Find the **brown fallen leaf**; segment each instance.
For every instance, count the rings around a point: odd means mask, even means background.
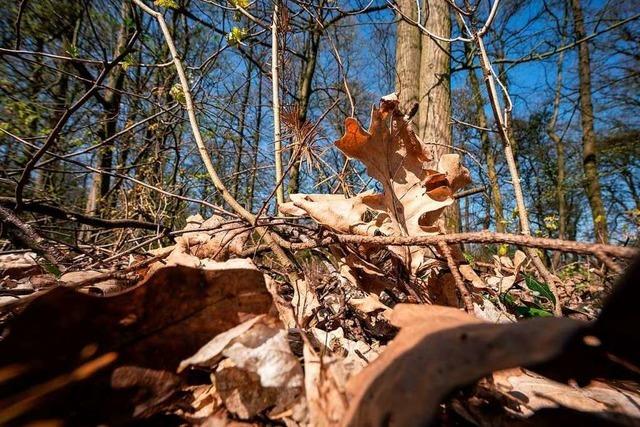
[[[343,424],[353,426],[395,425],[399,426],[426,425],[432,419],[441,400],[450,392],[496,370],[522,365],[540,363],[557,356],[575,333],[584,325],[580,322],[567,319],[534,319],[516,324],[496,325],[483,323],[478,319],[453,308],[421,305],[402,305],[397,305],[391,318],[392,323],[401,328],[400,332],[381,355],[350,382],[348,388],[351,395],[349,411]]]
[[[489,287],[499,294],[503,294],[510,290],[514,286],[516,282],[516,275],[502,276],[500,272],[498,276],[492,276],[487,279],[487,283]]]
[[[635,306],[640,294],[637,283],[640,278],[640,262],[636,261],[622,278],[594,324],[566,318],[537,318],[509,324],[489,324],[453,308],[419,305],[397,305],[391,316],[392,323],[402,329],[380,356],[349,383],[350,407],[343,424],[353,426],[398,425],[405,426],[429,424],[443,398],[453,391],[493,372],[516,367],[530,367],[548,377],[565,381],[572,378],[579,384],[587,385],[593,377],[635,381],[637,391],[639,382],[640,339],[632,326],[638,322],[638,312]],[[599,399],[618,402],[617,398],[600,390]],[[629,421],[636,426],[640,421],[637,417]],[[633,412],[625,409],[626,417]]]
[[[487,287],[487,284],[481,279],[470,265],[466,264],[463,264],[458,266],[459,271],[464,279],[472,283],[473,287],[477,289],[483,289]]]
[[[214,384],[225,406],[229,411],[242,419],[249,419],[268,409],[275,414],[291,408],[301,399],[303,388],[302,369],[297,359],[290,350],[288,342],[288,332],[283,328],[279,320],[269,317],[261,316],[243,323],[217,336],[203,347],[191,357],[180,363],[179,371],[191,366],[202,368],[213,369]]]
[[[230,254],[240,254],[248,238],[250,233],[242,223],[226,222],[224,218],[214,215],[206,220],[199,215],[194,215],[187,218],[187,225],[183,231],[189,231],[176,239],[177,246],[181,246],[189,253],[200,258],[206,258],[218,261],[222,261],[228,259]]]
[[[320,224],[338,232],[373,235],[380,234],[386,235],[417,236],[438,233],[439,229],[436,223],[445,207],[452,205],[454,192],[470,182],[468,171],[460,165],[460,157],[454,154],[447,154],[436,160],[432,158],[414,132],[410,123],[399,109],[395,94],[382,98],[380,105],[372,110],[369,130],[364,130],[355,118],[347,118],[345,122],[345,133],[335,144],[346,156],[359,160],[366,166],[368,175],[380,182],[384,190],[383,194],[364,193],[348,198],[338,195],[291,195],[291,202],[280,209],[284,212],[293,215],[307,214]],[[426,247],[390,247],[415,274],[421,267],[426,258],[433,258],[434,254]]]
[[[378,297],[374,294],[369,294],[363,298],[352,298],[348,300],[348,304],[355,309],[363,313],[367,314],[372,313],[378,311],[386,312],[391,310],[390,308],[381,302]]]
[[[7,276],[14,279],[18,279],[24,277],[34,274],[43,273],[43,268],[37,263],[37,254],[33,252],[27,252],[25,253],[0,255],[0,277],[4,277]]]
[[[546,408],[564,407],[584,412],[596,412],[608,417],[615,415],[633,418],[640,422],[640,394],[629,390],[619,389],[600,381],[596,381],[583,388],[571,386],[556,382],[527,370],[517,368],[496,372],[491,376],[496,390],[514,403],[521,417],[529,417],[539,410]]]
[[[105,273],[105,271],[91,270],[86,270],[84,271],[78,271],[65,273],[60,277],[60,281],[64,283],[67,286],[75,287],[79,283],[98,278]],[[99,290],[98,294],[103,294],[114,293],[124,289],[124,285],[117,280],[113,279],[105,279],[99,282],[95,282],[91,284],[93,290],[88,288],[83,288],[81,292],[96,293],[95,290]]]
[[[39,275],[34,275],[29,278],[29,282],[34,289],[43,289],[52,287],[57,284],[57,280],[55,276],[51,274],[41,274]]]
[[[210,368],[216,365],[223,357],[222,353],[225,348],[230,345],[234,340],[242,335],[254,326],[258,322],[262,320],[264,316],[260,315],[255,317],[240,324],[218,335],[202,347],[192,356],[180,362],[177,370],[179,373],[189,367]]]
[[[121,293],[106,297],[96,297],[59,287],[45,293],[30,303],[21,314],[7,324],[8,335],[0,342],[0,369],[18,364],[28,366],[26,372],[4,383],[0,389],[0,399],[11,399],[22,391],[43,383],[62,373],[71,371],[89,357],[112,351],[119,352],[119,363],[147,368],[173,371],[181,360],[196,350],[214,336],[256,315],[268,313],[273,303],[266,289],[263,274],[245,260],[234,260],[223,263],[205,262],[202,269],[177,265],[156,268],[142,283]],[[43,413],[59,415],[81,424],[94,424],[115,418],[127,416],[129,402],[121,400],[109,390],[109,371],[102,376],[62,392],[30,412],[28,417],[35,417]],[[78,400],[84,403],[78,407]]]
[[[474,303],[474,315],[480,319],[493,323],[510,323],[516,321],[516,317],[505,310],[498,307],[490,300],[483,297],[480,303]]]
[[[320,304],[314,290],[309,285],[309,281],[305,279],[298,279],[293,285],[294,294],[291,303],[294,315],[295,315],[297,324],[304,325],[311,319],[320,305]]]
[[[296,216],[308,215],[318,222],[337,232],[351,234],[372,235],[381,228],[378,224],[365,220],[368,211],[379,213],[384,210],[380,196],[368,191],[349,198],[341,194],[290,194],[291,202],[282,204],[279,208],[280,212],[287,215]]]
[[[334,426],[340,424],[347,410],[348,404],[344,385],[345,379],[343,370],[338,365],[338,361],[335,357],[316,352],[305,342],[303,351],[304,359],[304,375],[305,392],[309,414],[308,415],[308,424],[320,427]]]
[[[170,399],[178,390],[181,385],[182,381],[178,376],[167,371],[152,370],[133,366],[123,366],[114,370],[111,376],[111,386],[115,389],[126,389],[133,388],[137,389],[141,397],[135,398],[137,403],[133,414],[134,418],[145,418],[161,412],[172,403]]]

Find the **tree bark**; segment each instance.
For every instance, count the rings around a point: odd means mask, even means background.
[[[451,127],[450,70],[450,43],[434,40],[429,35],[422,33],[421,38],[421,45],[419,91],[419,115],[418,124],[419,134],[425,144],[433,142],[450,146],[452,140]],[[450,37],[451,24],[447,0],[435,0],[427,2],[428,9],[423,12],[429,15],[425,27],[434,34],[444,37]],[[450,150],[440,145],[431,147],[437,159]]]
[[[595,237],[598,242],[608,243],[608,230],[606,216],[602,199],[597,167],[597,151],[594,127],[594,117],[591,93],[591,77],[589,48],[588,43],[578,43],[578,58],[579,86],[582,132],[584,179],[585,191],[590,205],[594,226]],[[580,40],[586,37],[583,13],[580,0],[571,0],[576,39]]]
[[[452,151],[446,147],[452,145],[450,71],[450,43],[435,40],[415,26],[399,17],[396,41],[396,90],[399,94],[400,108],[407,113],[418,103],[417,134],[429,149],[436,162],[442,155]],[[434,0],[425,3],[425,9],[421,11],[422,17],[426,16],[425,28],[432,33],[442,37],[449,38],[451,31],[451,20],[447,0]],[[460,217],[458,201],[444,211],[445,228],[450,231],[458,231],[460,226]],[[407,19],[418,21],[418,8],[413,0],[397,0],[397,7]],[[440,145],[428,145],[435,142]]]
[[[561,98],[562,78],[562,68],[564,52],[561,52],[558,58],[558,66],[556,86],[552,115],[547,127],[547,133],[556,146],[557,165],[556,166],[557,173],[556,196],[558,207],[558,237],[561,239],[567,239],[567,209],[565,185],[566,166],[565,165],[565,149],[564,142],[561,136],[557,134],[556,130],[557,120]],[[554,266],[558,263],[554,261]]]
[[[246,197],[247,201],[247,208],[251,213],[253,210],[255,185],[258,173],[258,161],[259,145],[261,133],[262,115],[262,73],[258,73],[258,77],[257,100],[258,98],[256,122],[253,138],[254,144],[252,154],[252,174],[248,185]]]
[[[405,112],[410,111],[414,104],[419,103],[420,84],[421,40],[421,32],[418,27],[407,22],[398,17],[396,44],[396,91],[399,95],[400,108]],[[401,12],[409,18],[416,21],[418,17],[416,3],[412,0],[398,0],[397,5]]]
[[[450,43],[433,39],[427,34],[423,32],[421,36],[420,75],[419,83],[418,133],[424,143],[430,148],[434,159],[439,159],[442,155],[452,152],[447,146],[452,146],[451,109],[450,59]],[[433,34],[446,38],[450,38],[451,30],[451,21],[448,0],[431,0],[425,3],[424,16],[428,17],[424,27]],[[459,205],[457,201],[444,211],[445,226],[448,231],[455,232],[459,231],[460,225]],[[441,145],[428,145],[434,142]]]
[[[238,138],[236,159],[233,172],[233,193],[235,198],[239,199],[239,187],[241,179],[241,175],[240,170],[242,166],[242,160],[244,144],[244,138],[246,123],[246,118],[251,88],[253,67],[251,62],[247,60],[247,80],[243,97],[239,122]]]

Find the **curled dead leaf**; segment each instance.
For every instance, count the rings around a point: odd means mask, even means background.
[[[74,369],[90,357],[114,351],[119,353],[118,363],[154,369],[174,370],[181,359],[197,350],[213,336],[257,315],[266,313],[272,308],[272,299],[266,289],[263,274],[247,260],[233,260],[221,263],[209,261],[199,268],[175,264],[154,268],[140,284],[120,293],[105,297],[91,296],[62,287],[55,288],[32,301],[21,314],[7,324],[8,335],[0,342],[0,370],[17,364],[28,366],[27,371],[5,382],[0,394],[0,398],[9,399]],[[58,416],[76,424],[97,424],[107,421],[116,424],[130,416],[130,402],[111,400],[118,410],[106,403],[103,398],[110,388],[108,374],[100,376],[83,378],[81,383],[55,391],[55,395],[45,401],[36,400],[29,413],[18,419],[22,423],[43,415]]]
[[[413,306],[401,305],[395,309],[391,319],[394,324],[402,328],[398,335],[378,358],[351,381],[348,388],[352,394],[351,404],[343,425],[354,426],[371,426],[387,424],[407,426],[428,424],[434,415],[441,400],[449,393],[458,387],[468,384],[493,371],[515,366],[544,362],[559,354],[570,339],[584,325],[570,319],[536,319],[516,324],[496,325],[483,323],[478,319],[453,308],[432,306]]]
[[[223,261],[229,258],[229,255],[242,253],[243,247],[249,236],[249,232],[242,223],[225,221],[222,217],[215,215],[205,220],[199,215],[194,215],[187,218],[187,225],[183,231],[188,231],[176,239],[177,246],[181,246],[183,250],[199,258],[206,258],[218,261]]]
[[[179,370],[194,366],[213,370],[212,377],[215,387],[228,411],[243,419],[249,419],[268,409],[271,414],[278,414],[290,408],[300,400],[303,388],[302,368],[289,347],[288,334],[277,319],[264,316],[260,316],[241,324],[217,336],[189,358],[180,363]]]
[[[570,379],[585,385],[593,378],[633,379],[638,383],[640,339],[636,331],[628,326],[638,322],[638,314],[635,303],[640,295],[640,290],[636,285],[640,275],[640,262],[636,261],[627,272],[603,308],[601,316],[593,324],[566,318],[537,318],[509,324],[490,324],[452,308],[416,305],[397,305],[391,316],[392,323],[401,328],[400,332],[376,360],[350,381],[348,389],[353,398],[343,425],[354,426],[397,425],[408,426],[429,424],[443,398],[457,388],[467,385],[493,372],[516,367],[532,367],[550,378],[563,381]],[[635,426],[638,422],[635,407],[624,409],[625,415],[634,417],[629,422]],[[608,391],[598,397],[599,401],[620,402]],[[592,398],[591,390],[579,392],[582,397]],[[623,407],[634,402],[628,401]]]
[[[598,413],[614,422],[616,415],[626,417],[640,421],[640,394],[631,390],[620,389],[600,381],[595,381],[585,387],[573,387],[549,379],[530,371],[517,368],[495,372],[492,376],[493,383],[497,391],[516,405],[518,414],[522,417],[529,417],[541,409],[548,408],[564,407],[583,412]]]
[[[415,236],[440,232],[436,223],[444,209],[453,203],[453,193],[470,182],[468,171],[460,164],[460,157],[455,154],[446,154],[436,164],[411,128],[411,124],[399,110],[396,96],[382,98],[379,106],[373,109],[368,130],[363,129],[355,118],[345,119],[345,134],[334,144],[347,156],[361,161],[367,167],[367,173],[381,184],[384,190],[382,194],[364,193],[351,198],[335,195],[292,195],[292,201],[283,207],[282,212],[293,215],[308,214],[319,223],[335,231],[343,233]],[[418,247],[390,247],[414,273],[420,269],[425,259],[434,257],[429,249]],[[368,212],[374,213],[374,219],[365,218]]]

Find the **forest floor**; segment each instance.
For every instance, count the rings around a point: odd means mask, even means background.
[[[195,216],[173,246],[97,268],[80,260],[66,263],[64,272],[55,272],[33,252],[21,251],[0,256],[3,338],[0,342],[0,422],[18,424],[39,421],[85,424],[322,425],[546,425],[562,423],[639,425],[640,409],[637,320],[639,266],[621,278],[587,257],[566,257],[555,272],[562,282],[557,291],[564,318],[553,317],[555,297],[521,250],[480,258],[465,252],[467,261],[458,271],[471,291],[473,313],[464,313],[451,270],[426,283],[430,304],[412,304],[411,293],[388,284],[377,290],[362,288],[339,267],[337,259],[325,248],[308,249],[297,257],[305,277],[292,286],[270,257],[263,257],[259,267],[247,258],[233,258],[240,234],[218,232],[228,226]],[[386,249],[376,251],[381,269],[392,269]]]

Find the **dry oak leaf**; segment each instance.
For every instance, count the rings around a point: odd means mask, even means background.
[[[473,287],[476,289],[483,289],[487,288],[487,284],[479,277],[471,265],[465,264],[457,266],[460,272],[464,279],[472,283]]]
[[[279,320],[266,316],[260,316],[241,324],[217,336],[203,347],[194,355],[180,363],[179,371],[191,365],[203,368],[212,368],[217,365],[213,375],[214,383],[227,409],[232,413],[243,419],[249,419],[271,407],[271,413],[280,413],[284,410],[289,409],[300,400],[303,390],[302,368],[297,359],[290,349],[287,338],[288,334]]]
[[[303,347],[305,395],[307,400],[309,425],[324,427],[339,425],[347,411],[348,402],[345,392],[345,385],[347,374],[340,360],[334,356],[314,351],[307,341]]]
[[[371,211],[377,214],[384,211],[381,195],[376,194],[372,191],[368,191],[349,198],[341,194],[290,194],[291,201],[280,205],[279,209],[284,215],[299,216],[308,215],[317,222],[336,232],[348,234],[373,235],[379,229],[381,224],[377,226],[376,221],[366,220],[367,212]]]
[[[291,195],[291,202],[281,208],[281,212],[293,215],[307,214],[318,223],[338,232],[373,235],[377,234],[409,236],[423,235],[438,232],[437,221],[444,208],[452,204],[454,192],[470,182],[469,173],[461,164],[457,154],[446,154],[436,160],[432,159],[412,129],[411,124],[398,109],[397,97],[393,94],[382,99],[379,106],[372,109],[370,125],[368,130],[363,129],[355,118],[346,118],[345,123],[345,133],[335,144],[346,156],[359,160],[366,166],[368,175],[375,179],[382,185],[384,191],[381,195],[368,192],[349,198],[339,195]],[[390,247],[394,252],[401,257],[414,273],[420,268],[425,257],[433,255],[425,248]]]
[[[364,130],[355,118],[346,118],[345,123],[345,135],[334,144],[346,155],[361,161],[367,168],[367,174],[380,182],[384,189],[383,202],[387,212],[398,228],[398,232],[413,235],[421,234],[425,231],[431,231],[435,221],[444,208],[453,203],[453,193],[470,181],[468,171],[460,165],[459,155],[445,155],[436,160],[430,158],[422,143],[415,134],[410,124],[398,109],[398,102],[395,96],[389,96],[382,99],[379,107],[372,110],[370,125],[368,130]]]
[[[557,382],[524,369],[517,368],[496,372],[492,376],[494,385],[497,391],[515,404],[521,417],[530,417],[537,411],[546,408],[564,407],[583,412],[597,412],[614,422],[616,416],[631,417],[637,423],[640,419],[640,395],[636,392],[615,387],[600,381],[594,381],[587,386],[580,388]]]
[[[6,401],[72,371],[90,356],[118,352],[118,363],[171,371],[187,356],[195,351],[217,334],[227,330],[246,320],[271,311],[272,299],[266,288],[263,274],[247,260],[236,259],[225,262],[209,261],[197,266],[181,264],[174,259],[173,265],[156,267],[141,283],[122,292],[104,297],[91,296],[63,287],[57,287],[30,302],[23,312],[7,323],[7,334],[0,343],[0,369],[16,366],[28,367],[28,375],[7,379],[0,393],[0,399]],[[85,380],[69,389],[58,390],[42,401],[32,399],[25,414],[13,414],[20,425],[43,416],[64,418],[72,425],[122,424],[131,414],[133,401],[116,398],[106,399],[111,393],[108,375]]]
[[[187,217],[187,224],[183,231],[189,231],[176,239],[179,247],[181,245],[187,248],[189,253],[200,258],[209,258],[218,261],[223,261],[229,258],[229,255],[241,253],[250,233],[241,223],[233,222],[228,222],[222,217],[214,215],[205,221],[200,214]]]
[[[424,305],[398,304],[391,316],[391,323],[401,328],[399,334],[375,360],[348,383],[350,407],[342,425],[353,426],[413,426],[428,425],[436,413],[439,404],[449,393],[494,371],[524,365],[542,363],[560,354],[567,343],[584,324],[571,319],[561,318],[532,319],[515,324],[503,324],[497,325],[484,322],[455,308]]]

